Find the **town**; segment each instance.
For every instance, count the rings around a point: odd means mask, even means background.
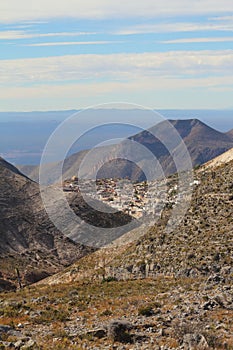
[[[137,219],[139,219],[144,216],[159,216],[164,207],[171,208],[185,197],[187,194],[178,191],[178,180],[176,175],[171,177],[160,180],[137,182],[132,182],[128,179],[109,178],[93,180],[80,180],[75,176],[63,182],[63,191],[67,193],[77,192],[81,194],[106,203],[107,204],[117,211],[121,211]],[[189,184],[190,187],[200,184],[196,179],[194,182]]]

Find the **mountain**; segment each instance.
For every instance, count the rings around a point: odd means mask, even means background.
[[[174,154],[179,154],[183,151],[182,146],[182,141],[186,146],[190,156],[193,167],[201,165],[223,153],[233,146],[233,138],[229,135],[215,130],[196,119],[188,120],[169,120],[169,122],[162,122],[148,130],[131,137],[129,139],[136,142],[141,145],[145,146],[154,155],[161,165],[165,175],[168,176],[177,172],[176,165],[174,161]],[[112,177],[115,171],[118,177],[129,177],[135,180],[139,179],[141,182],[146,178],[144,173],[138,169],[150,169],[150,163],[151,159],[146,159],[144,152],[133,156],[137,159],[139,167],[131,162],[121,159],[117,159],[113,161],[106,161],[98,173],[98,177]],[[135,145],[125,144],[124,140],[117,148],[127,149],[127,154],[132,155],[135,153],[134,149]],[[179,160],[179,168],[186,168],[186,156]],[[179,138],[176,136],[175,129],[181,137]],[[110,154],[114,154],[114,148]],[[171,124],[174,128],[170,127]]]
[[[0,159],[0,212],[1,216],[0,225],[0,288],[6,286],[13,287],[16,280],[15,269],[18,267],[24,283],[31,283],[41,278],[61,270],[92,250],[82,245],[77,244],[61,234],[51,222],[43,206],[38,185],[19,172],[16,168],[1,158]]]
[[[67,175],[62,176],[64,179],[68,179],[77,174],[80,165],[83,159],[87,153],[89,151],[81,151],[79,152],[74,154],[65,159],[63,167],[63,173]],[[33,166],[27,165],[23,166],[21,165],[17,165],[18,169],[28,176],[33,180],[37,182],[39,182],[39,166]],[[54,183],[59,180],[59,176],[58,167],[59,163],[48,163],[50,164],[46,164],[46,169],[48,176],[48,184]]]
[[[49,284],[60,283],[67,280],[78,281],[89,276],[93,280],[103,273],[103,255],[104,261],[105,278],[114,277],[119,280],[142,278],[155,278],[159,275],[191,277],[200,276],[207,278],[217,273],[220,279],[231,280],[233,271],[232,243],[233,237],[233,223],[232,219],[233,205],[233,161],[232,150],[221,156],[222,162],[217,159],[211,163],[216,165],[211,167],[205,165],[199,169],[195,170],[195,177],[196,185],[193,190],[191,204],[180,224],[168,233],[165,229],[171,213],[171,206],[165,206],[159,222],[146,230],[142,228],[141,236],[138,232],[140,228],[130,233],[133,239],[120,240],[115,244],[99,250],[81,260],[61,274],[50,277],[45,282]],[[176,175],[170,178],[171,186],[175,187]],[[230,161],[229,154],[232,156]]]
[[[193,166],[201,165],[230,149],[233,144],[233,140],[230,136],[215,130],[197,119],[191,119],[189,120],[169,120],[170,124],[175,128],[188,149]],[[135,141],[145,146],[156,156],[163,168],[166,175],[172,174],[176,172],[176,167],[173,158],[173,154],[179,150],[180,144],[178,139],[171,145],[172,155],[164,145],[166,144],[153,135],[158,135],[161,140],[165,140],[167,144],[171,144],[170,140],[173,140],[175,136],[174,132],[172,128],[168,128],[166,122],[163,122],[155,127],[150,129],[149,131],[145,131],[131,138]]]
[[[105,159],[97,175],[98,178],[109,178],[113,177],[122,178],[128,177],[132,179],[141,181],[145,179],[145,175],[140,171],[139,167],[132,162],[122,159],[117,158],[117,154],[122,150],[127,149],[128,153],[135,156],[134,145],[129,146],[128,140],[134,141],[144,146],[153,153],[163,168],[165,175],[171,175],[177,171],[173,158],[173,154],[180,151],[181,143],[174,134],[174,129],[170,128],[165,120],[147,131],[142,132],[129,138],[116,146],[108,146],[95,149],[96,155],[106,154]],[[201,165],[221,154],[233,147],[233,137],[231,132],[226,134],[217,131],[196,119],[189,119],[187,120],[169,120],[170,124],[175,128],[185,144],[189,152],[193,166]],[[88,153],[88,151],[82,151],[67,158],[64,163],[63,172],[63,179],[71,178],[73,175],[77,175],[81,162]],[[58,179],[57,164],[47,164],[48,176],[48,183],[56,182]],[[38,176],[39,168],[20,167],[20,170],[28,176],[38,182]],[[145,163],[144,154],[136,156],[141,169],[151,162]],[[166,144],[170,144],[170,151],[166,148]],[[115,153],[117,159],[111,160]]]

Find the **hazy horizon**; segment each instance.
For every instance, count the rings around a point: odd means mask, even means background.
[[[32,112],[0,112],[0,134],[1,144],[0,152],[1,156],[10,162],[16,165],[35,165],[39,164],[41,155],[44,147],[49,137],[52,133],[59,125],[65,119],[75,112],[74,110],[66,110],[68,111]],[[213,128],[219,131],[224,132],[230,131],[233,127],[233,111],[227,110],[217,111],[219,110],[158,110],[166,119],[198,119]],[[119,134],[123,137],[128,137],[140,131],[137,127],[137,118],[135,118],[135,125],[119,128],[108,127],[104,129],[99,128],[95,134],[91,134],[85,138],[83,138],[77,147],[69,154],[85,149],[91,148],[100,142],[105,135],[106,139],[116,138]],[[112,110],[113,121],[120,117],[122,121],[126,120],[127,110]],[[101,108],[97,113],[101,113]],[[109,110],[104,109],[105,113]]]

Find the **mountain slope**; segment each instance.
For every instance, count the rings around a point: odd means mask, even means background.
[[[174,161],[174,154],[179,154],[182,150],[182,141],[184,142],[189,152],[193,167],[203,164],[228,150],[233,147],[233,140],[230,136],[215,130],[196,119],[188,120],[169,120],[170,125],[166,122],[162,122],[148,130],[140,133],[129,138],[129,139],[138,143],[144,146],[152,152],[162,167],[164,172],[168,176],[178,171]],[[134,144],[130,145],[124,141],[116,147],[116,154],[119,149],[127,149],[127,154],[134,155],[140,167],[123,159],[117,159],[113,161],[106,159],[106,163],[102,167],[98,173],[98,177],[114,177],[114,172],[117,174],[116,177],[129,177],[134,180],[138,180],[142,181],[146,178],[142,171],[139,171],[139,167],[142,169],[150,169],[150,160],[145,159],[144,151],[142,154],[135,154],[134,148]],[[179,168],[186,168],[186,156],[179,160]],[[181,139],[178,138],[174,130],[180,135]],[[114,156],[114,148],[110,153]],[[170,128],[171,124],[174,128]]]
[[[195,172],[195,177],[200,183],[194,188],[191,205],[181,223],[171,233],[165,233],[166,224],[170,214],[170,209],[165,207],[159,223],[145,231],[144,235],[137,239],[137,231],[135,235],[135,240],[130,243],[111,246],[85,257],[67,270],[44,281],[49,284],[77,281],[89,278],[98,280],[104,273],[104,277],[114,277],[120,280],[150,277],[155,278],[161,275],[166,276],[199,277],[211,278],[217,274],[219,280],[231,280],[233,272],[233,220],[232,216],[233,208],[233,160],[209,169],[204,166]]]
[[[233,339],[233,290],[232,286],[233,272],[233,221],[232,217],[233,207],[233,160],[211,169],[203,167],[195,171],[196,184],[191,205],[180,225],[167,234],[164,229],[170,213],[167,207],[159,223],[145,232],[143,236],[131,243],[101,249],[83,258],[63,272],[42,281],[33,287],[37,294],[47,296],[43,304],[53,316],[50,322],[57,327],[56,310],[68,311],[68,322],[63,322],[59,330],[59,337],[65,329],[64,338],[52,338],[50,348],[58,341],[60,346],[62,341],[67,347],[67,338],[70,339],[70,349],[74,340],[82,347],[107,349],[113,346],[128,349],[136,348],[144,350],[149,349],[232,349]],[[127,342],[125,332],[118,330],[123,339],[113,339],[105,329],[117,323],[125,325],[126,320],[133,327]],[[36,325],[32,316],[27,320],[26,331],[35,330],[34,336],[48,329],[47,325]],[[54,311],[51,307],[54,299],[59,302]],[[41,310],[41,303],[33,308]],[[27,302],[31,305],[31,295]],[[175,175],[171,180],[175,184]],[[15,295],[11,298],[15,300]]]
[[[233,129],[231,130],[225,134],[227,135],[227,136],[233,139]]]
[[[30,180],[10,164],[0,158],[0,212],[1,216],[0,227],[0,276],[3,275],[8,280],[15,280],[15,267],[19,268],[25,283],[34,281],[58,271],[76,261],[81,257],[93,251],[98,247],[106,244],[125,233],[125,230],[130,230],[124,225],[131,223],[130,227],[137,226],[137,221],[123,212],[109,213],[107,205],[91,198],[91,206],[85,202],[80,193],[72,192],[65,194],[68,204],[78,219],[74,227],[70,227],[70,214],[64,207],[64,202],[60,201],[56,187],[52,186],[44,189],[48,197],[47,203],[59,218],[61,226],[66,229],[67,238],[54,226],[44,208],[42,201],[38,184]]]
[[[166,225],[166,217],[169,217],[169,211],[164,213],[160,224],[150,229],[146,236],[115,259],[110,265],[113,268],[108,271],[115,271],[119,276],[119,271],[124,265],[126,273],[129,268],[133,264],[130,275],[135,276],[155,276],[159,273],[185,276],[194,275],[211,276],[217,272],[224,278],[231,278],[233,270],[233,258],[231,253],[233,248],[233,222],[232,218],[233,206],[233,185],[232,181],[233,171],[233,161],[231,161],[209,170],[203,167],[202,171],[196,172],[196,179],[201,182],[194,191],[191,205],[180,225],[170,233],[164,235],[164,225]]]
[[[228,150],[233,144],[233,140],[227,135],[215,130],[196,119],[191,119],[189,120],[171,120],[169,121],[177,131],[184,142],[189,152],[193,166],[199,165],[203,164]],[[150,132],[145,131],[140,134],[134,136],[132,139],[148,147],[159,160],[167,176],[177,171],[172,157],[167,149],[159,139],[154,137]],[[155,134],[160,136],[161,140],[164,140],[169,143],[169,140],[174,138],[173,130],[168,129],[165,123],[161,123],[150,130]],[[173,152],[180,148],[178,143],[173,146]]]
[[[187,147],[194,167],[205,163],[223,153],[233,147],[233,137],[229,134],[222,133],[213,129],[196,119],[190,119],[188,120],[169,120],[170,124],[173,125],[183,140]],[[165,145],[171,144],[172,153],[179,152],[180,143],[175,142],[173,130],[169,129],[166,122],[161,122],[150,130],[142,132],[129,138],[130,139],[148,148],[153,153],[160,163],[165,174],[168,175],[175,173],[177,170],[172,156],[169,152]],[[117,159],[113,161],[114,153],[117,155],[119,150],[129,147],[129,152],[134,153],[134,146],[128,146],[124,140],[122,143],[110,148],[105,148],[107,156],[97,176],[100,178],[108,178],[115,177],[122,178],[129,177],[134,180],[144,180],[145,176],[142,172],[140,172],[138,166],[123,159]],[[88,151],[84,151],[75,154],[67,158],[64,163],[63,172],[63,178],[67,179],[77,174],[81,162]],[[48,182],[51,183],[58,180],[57,164],[48,164]],[[38,167],[32,170],[27,167],[20,167],[21,171],[36,181],[38,181]],[[142,169],[145,165],[145,159],[141,159],[138,154],[138,163]],[[101,153],[104,148],[95,151]],[[173,140],[173,144],[170,142]]]
[[[213,169],[218,167],[218,166],[226,164],[232,161],[233,161],[233,148],[228,151],[213,159],[205,164],[204,165],[203,167],[206,169],[209,168],[213,168]]]
[[[63,177],[64,179],[68,179],[72,177],[73,175],[78,173],[78,170],[81,163],[84,157],[87,153],[89,151],[82,151],[69,156],[65,161],[63,167],[63,172],[64,176]],[[50,184],[54,183],[58,181],[59,177],[58,167],[59,163],[50,163],[46,165],[46,171],[48,175],[48,184]],[[26,165],[26,166],[19,165],[18,167],[20,171],[21,171],[33,180],[37,182],[39,182],[39,166],[30,166]]]
[[[52,273],[56,272],[80,258],[91,250],[81,245],[76,244],[69,239],[63,236],[53,225],[50,221],[47,214],[44,209],[41,199],[38,185],[30,180],[19,172],[16,168],[2,159],[0,159],[0,211],[1,215],[0,226],[0,272],[3,277],[14,282],[16,277],[14,269],[18,266],[24,282],[32,282]]]

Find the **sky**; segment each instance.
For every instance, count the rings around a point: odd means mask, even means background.
[[[233,109],[233,0],[143,0],[114,1],[110,0],[35,0],[1,0],[0,5],[0,111],[36,111],[78,109],[106,103],[117,102],[134,103],[154,109]]]

